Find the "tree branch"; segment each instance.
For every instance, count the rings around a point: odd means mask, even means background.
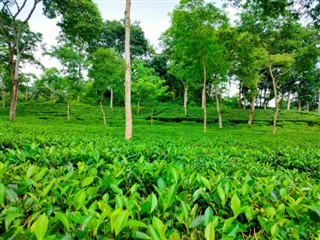
[[[27,1],[28,0],[24,0],[24,1],[21,7],[20,8],[16,0],[15,1],[17,8],[17,13],[12,17],[15,18],[21,13],[21,12],[25,6]]]
[[[24,19],[23,24],[27,23],[31,17],[36,8],[37,4],[41,2],[43,0],[34,0],[34,4],[29,14],[25,20]]]

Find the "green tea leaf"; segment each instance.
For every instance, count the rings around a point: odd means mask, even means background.
[[[209,223],[210,222],[212,221],[213,217],[213,211],[211,207],[209,207],[205,210],[204,219],[204,224],[206,227]]]
[[[148,228],[148,226],[144,223],[140,221],[135,220],[131,220],[127,222],[127,226],[133,228],[131,227],[139,228],[137,227],[144,228]]]
[[[75,196],[73,201],[73,205],[77,211],[78,210],[84,205],[84,204],[86,197],[86,193],[84,189],[80,190]]]
[[[35,233],[37,240],[41,240],[45,238],[44,237],[46,233],[48,225],[48,219],[46,215],[44,214],[43,214],[32,224],[31,228],[31,232],[34,233]]]
[[[3,206],[4,206],[5,201],[6,197],[6,189],[5,185],[3,185],[0,181],[0,205]]]
[[[94,178],[95,177],[90,176],[92,177],[87,177],[83,180],[82,185],[82,187],[85,187],[89,185],[93,182]]]
[[[205,177],[201,176],[200,177],[201,182],[205,185],[207,189],[211,192],[211,185],[209,181],[209,179],[208,181]]]
[[[111,227],[112,231],[116,231],[115,232],[116,237],[126,225],[126,224],[128,220],[129,213],[128,210],[124,210],[117,208],[119,209],[114,210],[111,215]]]
[[[147,240],[151,239],[150,236],[145,233],[138,231],[136,231],[132,233],[132,238],[135,239],[140,239]]]
[[[253,208],[249,206],[249,208],[248,206],[245,212],[245,215],[248,221],[251,222],[254,217],[254,215],[255,213]]]
[[[54,212],[56,218],[60,221],[61,221],[65,228],[66,228],[67,232],[69,232],[70,231],[69,222],[65,213],[61,212]]]
[[[218,184],[217,191],[219,196],[221,200],[222,206],[225,206],[226,204],[226,196],[225,192],[221,186],[219,185]]]
[[[237,217],[239,214],[241,210],[240,207],[241,209],[241,205],[240,200],[237,195],[238,194],[234,194],[231,200],[231,208],[235,217]]]
[[[166,184],[164,179],[160,177],[159,179],[158,177],[157,184],[158,188],[162,191],[166,188]]]
[[[214,240],[215,238],[215,230],[214,226],[212,222],[211,222],[206,226],[205,231],[205,238],[208,240]]]
[[[156,195],[152,192],[150,196],[151,196],[150,200],[151,202],[151,206],[150,213],[152,213],[155,209],[157,207],[157,203],[158,203]]]

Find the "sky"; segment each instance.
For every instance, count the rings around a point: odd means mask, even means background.
[[[139,21],[146,37],[153,46],[159,49],[158,44],[158,40],[161,35],[170,25],[170,19],[169,14],[179,2],[179,0],[132,0],[131,7],[131,21]],[[43,37],[43,43],[48,50],[57,43],[56,38],[58,37],[60,29],[56,25],[58,19],[49,19],[42,14],[42,6],[40,3],[37,7],[29,22],[30,27],[32,31],[41,33]],[[92,0],[97,4],[103,20],[119,20],[124,18],[125,0]],[[56,66],[60,66],[58,60],[51,58],[42,56],[42,52],[40,50],[35,54],[41,61],[44,66],[48,68]],[[32,66],[27,65],[23,70],[25,72],[32,72],[41,75],[41,70],[37,69]],[[217,6],[221,4],[221,0],[216,1]],[[210,0],[206,2],[211,2]],[[29,7],[31,7],[30,3]]]

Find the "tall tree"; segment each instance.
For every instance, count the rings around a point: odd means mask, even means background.
[[[22,54],[32,46],[35,46],[35,43],[40,39],[40,35],[34,33],[29,29],[28,22],[37,6],[41,0],[34,0],[29,11],[24,19],[19,19],[26,8],[27,0],[25,0],[20,2],[16,1],[9,0],[5,1],[2,1],[1,5],[0,14],[0,29],[7,45],[9,52],[9,62],[11,74],[12,82],[12,97],[10,107],[10,111],[9,116],[11,121],[14,121],[16,117],[16,107],[18,94],[19,82],[20,63],[22,59]]]
[[[201,65],[203,79],[202,104],[204,119],[204,134],[207,130],[207,117],[206,100],[207,82],[208,76],[212,76],[207,70],[211,55],[217,52],[217,39],[214,33],[216,29],[226,23],[227,19],[220,10],[210,3],[206,4],[203,0],[189,0],[185,1],[182,1],[174,10],[171,16],[172,25],[167,32],[170,37],[173,50],[174,59],[183,56],[191,56],[194,60],[194,66],[200,67]]]
[[[123,56],[124,54],[124,50],[123,46],[125,45],[125,21],[121,20],[119,21],[115,20],[111,21],[107,19],[103,24],[101,34],[97,43],[97,47],[112,48],[118,53]],[[138,22],[134,22],[130,24],[130,33],[131,37],[130,42],[130,53],[131,59],[138,58],[146,58],[150,51],[150,47],[148,41],[145,37],[144,32]]]
[[[106,116],[103,107],[104,96],[106,91],[110,91],[110,108],[114,107],[113,106],[113,96],[114,90],[120,86],[123,86],[124,72],[125,74],[124,62],[121,56],[111,49],[99,48],[96,52],[92,53],[89,57],[91,64],[89,71],[89,75],[94,81],[94,87],[100,95],[100,109],[102,113],[105,126],[106,124]]]
[[[141,112],[140,111],[140,104],[148,105],[151,109],[151,126],[153,123],[154,107],[160,100],[165,98],[167,95],[168,86],[163,85],[166,81],[155,75],[155,72],[153,68],[148,68],[143,60],[135,59],[132,64],[132,68],[133,72],[132,77],[133,82],[132,83],[132,90],[136,97],[138,102],[138,109],[137,113]]]
[[[132,119],[131,98],[131,69],[130,62],[131,64],[130,57],[130,16],[131,4],[131,0],[126,0],[125,19],[125,66],[126,71],[125,78],[125,112],[126,118],[125,139],[130,140],[132,137]]]

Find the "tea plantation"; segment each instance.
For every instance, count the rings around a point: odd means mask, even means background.
[[[46,103],[18,104],[17,121],[8,122],[8,109],[0,111],[0,239],[233,239],[320,239],[320,116],[315,113],[280,111],[277,135],[271,133],[272,110],[256,110],[253,126],[245,125],[249,110],[228,110],[224,112],[224,129],[217,128],[215,109],[209,109],[209,120],[208,132],[204,136],[201,121],[201,109],[191,108],[188,115],[184,117],[182,107],[162,105],[156,109],[154,125],[149,123],[150,109],[143,109],[140,115],[134,114],[133,141],[124,141],[124,112],[122,108],[106,109],[107,126],[103,125],[102,117],[97,106],[73,104],[71,110],[71,120],[67,122],[64,105]]]

